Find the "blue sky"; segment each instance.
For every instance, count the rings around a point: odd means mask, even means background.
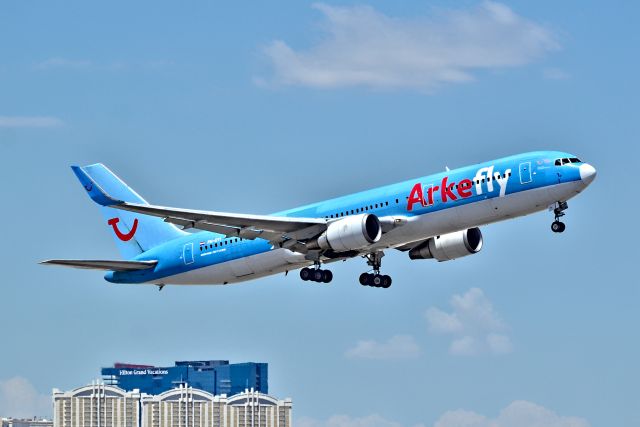
[[[638,157],[640,96],[636,2],[618,2],[615,7],[594,2],[434,2],[228,3],[111,2],[107,5],[23,1],[0,4],[0,177],[3,227],[1,300],[0,415],[46,414],[50,389],[77,387],[99,377],[99,368],[117,361],[168,364],[179,359],[219,358],[270,362],[270,389],[275,396],[294,398],[296,424],[305,427],[519,426],[533,426],[535,419],[552,426],[632,426],[640,424],[640,340],[636,265],[638,200],[628,161]],[[98,273],[37,266],[45,258],[113,258],[118,256],[105,224],[67,166],[103,161],[152,203],[233,212],[266,213],[476,162],[536,149],[556,149],[571,152],[596,166],[599,176],[589,190],[570,202],[564,235],[550,233],[551,214],[543,213],[483,228],[485,247],[479,255],[447,263],[410,261],[406,254],[389,252],[383,269],[395,279],[391,290],[364,289],[356,282],[365,265],[360,259],[335,266],[332,286],[309,285],[292,274],[229,287],[156,288],[108,285]]]

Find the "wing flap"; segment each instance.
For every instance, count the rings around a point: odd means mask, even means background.
[[[151,269],[155,267],[159,261],[155,260],[145,261],[125,261],[103,260],[84,260],[62,259],[43,260],[40,264],[51,265],[56,265],[75,268],[99,270],[118,271],[126,272],[127,271],[134,271]]]

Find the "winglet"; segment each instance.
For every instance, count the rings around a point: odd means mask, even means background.
[[[108,195],[80,166],[71,166],[73,171],[93,201],[103,206],[111,206],[124,203],[123,201],[117,200]]]

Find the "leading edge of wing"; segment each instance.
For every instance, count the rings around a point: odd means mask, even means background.
[[[126,272],[127,271],[134,271],[152,269],[158,264],[158,260],[140,261],[101,260],[88,260],[66,259],[53,259],[40,262],[40,264],[49,265],[55,265],[75,268],[99,270],[118,271]]]
[[[322,218],[283,217],[279,216],[244,214],[184,209],[126,202],[115,199],[108,194],[80,167],[74,165],[72,169],[93,201],[103,206],[164,218],[165,221],[181,225],[186,228],[194,228],[219,232],[229,235],[244,235],[248,238],[254,238],[266,232],[267,234],[288,233],[309,229],[309,233],[317,233],[322,232],[328,221]]]
[[[296,231],[315,225],[324,225],[328,222],[322,218],[281,217],[265,215],[243,214],[185,209],[150,205],[143,205],[131,203],[120,203],[109,207],[165,218],[170,222],[177,223],[187,228],[199,228],[208,229],[207,224],[240,229],[248,229],[278,233],[284,233]],[[201,228],[198,223],[204,223]]]

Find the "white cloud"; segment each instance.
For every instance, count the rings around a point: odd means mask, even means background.
[[[322,3],[315,4],[314,8],[321,12],[324,19],[322,27],[326,33],[317,44],[306,50],[295,50],[282,40],[274,40],[263,49],[274,69],[271,83],[328,88],[361,85],[371,87],[411,87],[429,91],[440,84],[467,82],[474,79],[473,71],[519,66],[532,62],[548,52],[560,48],[551,30],[518,15],[507,6],[493,1],[485,1],[475,8],[455,10],[435,10],[431,17],[415,18],[398,18],[387,16],[369,6],[333,6]]]
[[[542,406],[526,401],[514,401],[501,411],[496,418],[491,418],[475,412],[461,409],[446,412],[434,423],[432,427],[590,427],[588,421],[582,418],[567,416],[561,416]],[[302,427],[404,427],[401,423],[386,419],[376,414],[362,417],[352,417],[345,415],[335,415],[324,421],[315,420],[307,417],[303,417],[296,421],[296,425]],[[415,427],[425,427],[426,423],[412,426]]]
[[[345,356],[352,359],[375,359],[379,360],[400,359],[411,359],[420,356],[420,347],[412,336],[408,335],[397,335],[392,337],[386,342],[378,342],[374,340],[364,340],[358,341],[354,347],[346,351]]]
[[[40,394],[29,381],[21,377],[15,377],[7,380],[0,380],[0,416],[22,418],[37,416],[50,416],[52,412],[51,396]]]
[[[42,128],[63,126],[63,121],[55,117],[43,116],[0,116],[0,128]]]
[[[508,336],[504,333],[507,328],[503,321],[494,310],[492,304],[486,297],[481,289],[472,288],[463,295],[454,295],[451,300],[452,311],[449,313],[435,307],[427,308],[426,315],[429,332],[436,334],[450,335],[452,339],[450,346],[450,353],[457,355],[473,355],[484,352],[489,352],[495,354],[504,354],[512,351],[512,345]]]
[[[584,419],[576,417],[567,417],[558,415],[552,411],[539,405],[525,401],[515,401],[502,410],[495,420],[471,411],[461,410],[449,411],[442,415],[435,423],[433,427],[588,427],[590,424]]]
[[[53,57],[36,64],[36,69],[52,69],[56,68],[79,69],[85,69],[90,67],[94,64],[90,60],[78,59],[71,59],[59,57]]]

